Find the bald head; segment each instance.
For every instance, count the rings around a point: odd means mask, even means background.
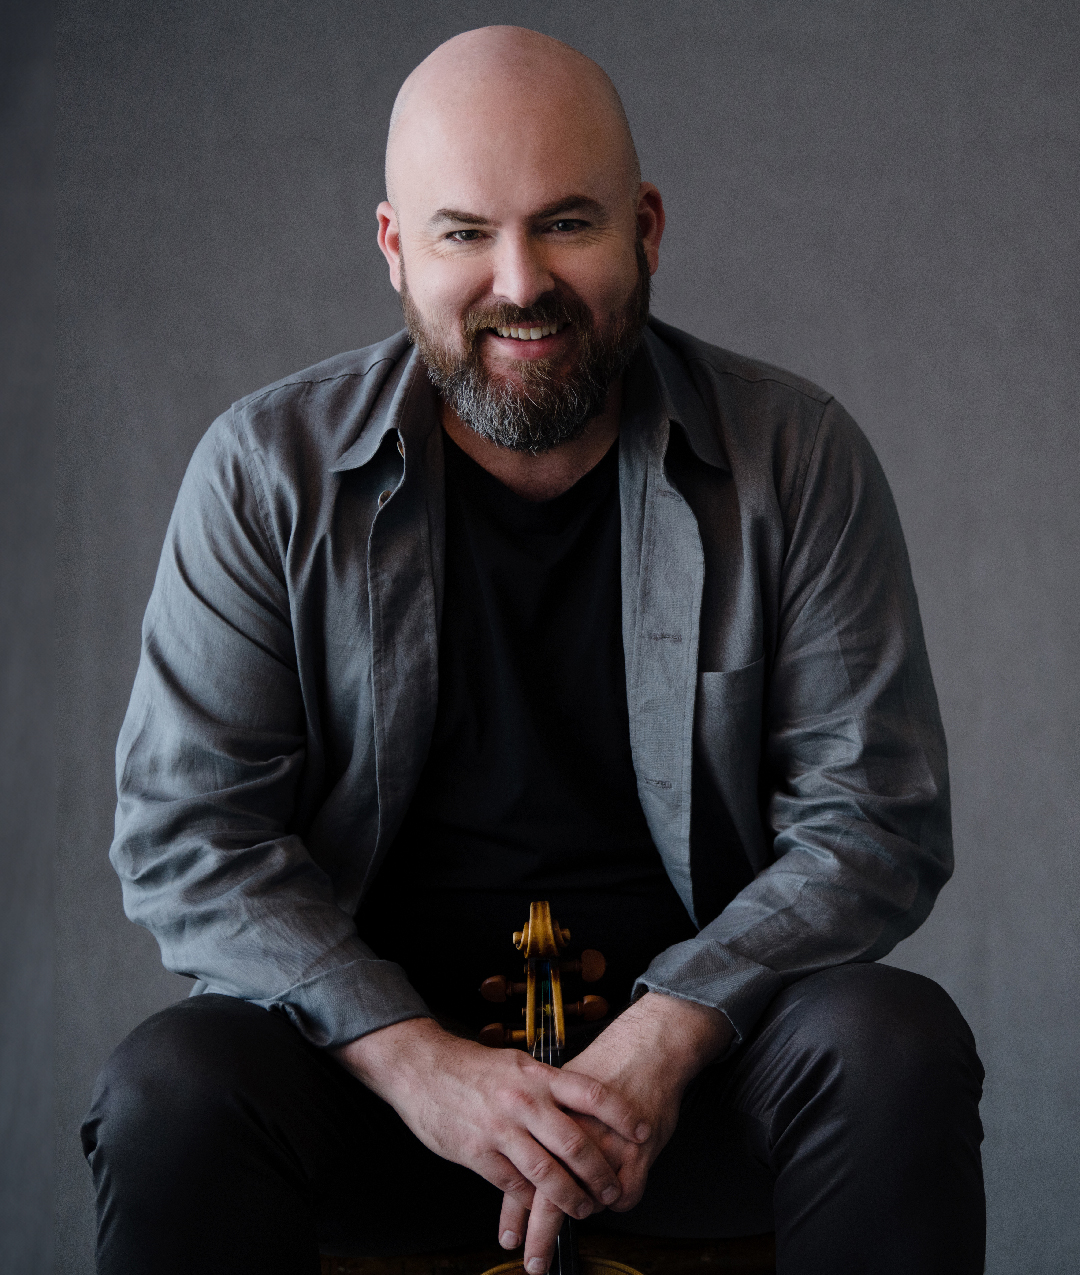
[[[619,97],[605,73],[586,56],[553,39],[521,28],[491,27],[462,34],[440,46],[406,79],[395,104],[387,147],[387,199],[376,210],[379,244],[402,302],[408,328],[432,379],[459,420],[494,445],[538,453],[572,441],[608,404],[609,391],[640,339],[664,224],[663,202],[656,187],[641,181],[637,157]]]
[[[386,152],[387,200],[402,214],[424,173],[432,174],[432,161],[439,157],[465,163],[464,175],[480,175],[509,151],[516,153],[522,163],[545,166],[557,158],[595,169],[599,180],[621,183],[630,199],[636,198],[641,172],[624,109],[612,81],[596,63],[571,47],[538,32],[516,27],[494,26],[462,33],[438,47],[404,81],[393,108]]]

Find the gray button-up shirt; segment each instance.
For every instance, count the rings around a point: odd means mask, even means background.
[[[405,333],[376,346],[336,357],[241,400],[215,422],[196,450],[177,500],[143,629],[142,658],[117,751],[118,806],[112,854],[129,916],[154,932],[167,967],[197,977],[197,988],[282,1008],[312,1042],[331,1046],[428,1010],[399,967],[368,949],[353,917],[402,821],[425,760],[435,718],[444,544],[442,439],[433,391]],[[902,534],[886,480],[864,436],[832,397],[794,376],[707,345],[653,319],[627,376],[619,441],[623,628],[632,755],[643,809],[668,875],[693,916],[690,852],[691,776],[729,816],[728,838],[748,859],[757,876],[697,937],[658,953],[635,987],[666,992],[723,1010],[741,1038],[784,984],[836,963],[877,959],[922,922],[952,868],[946,752]]]

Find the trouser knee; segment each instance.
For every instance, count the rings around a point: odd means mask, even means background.
[[[764,1016],[761,1033],[788,1057],[792,1082],[787,1104],[806,1104],[809,1091],[862,1122],[876,1121],[899,1136],[916,1126],[928,1132],[956,1122],[976,1122],[983,1075],[971,1030],[947,993],[929,978],[880,964],[841,966],[809,977],[782,992]]]
[[[143,1022],[117,1047],[99,1075],[90,1110],[82,1127],[83,1150],[96,1173],[99,1159],[137,1161],[144,1171],[165,1161],[201,1155],[200,1144],[214,1140],[235,1113],[236,1099],[256,1070],[264,1036],[292,1028],[259,1008],[220,997],[202,997],[173,1006]]]

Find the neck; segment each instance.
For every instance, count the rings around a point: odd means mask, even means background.
[[[622,378],[618,377],[610,387],[603,411],[589,421],[583,433],[577,438],[538,455],[510,450],[482,437],[462,422],[455,411],[444,401],[441,405],[441,423],[453,442],[483,468],[516,494],[530,501],[548,500],[562,494],[575,484],[603,458],[618,435],[622,395]]]

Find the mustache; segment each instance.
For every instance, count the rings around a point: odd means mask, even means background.
[[[577,299],[551,293],[538,298],[532,305],[523,308],[509,303],[474,308],[466,313],[462,322],[463,334],[468,346],[472,345],[478,335],[484,331],[501,327],[526,327],[574,324],[586,332],[591,325],[591,316],[586,306]]]

